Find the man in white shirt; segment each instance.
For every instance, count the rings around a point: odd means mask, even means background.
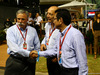
[[[43,40],[42,39],[41,48],[42,51],[46,49],[50,49],[54,47],[55,43],[55,39],[56,39],[59,32],[59,30],[55,28],[53,21],[54,17],[54,15],[56,13],[54,13],[57,8],[58,10],[58,7],[56,6],[52,6],[48,9],[47,13],[47,17],[48,21],[45,25],[45,36]],[[60,75],[60,67],[56,59],[57,58],[56,55],[53,57],[48,57],[47,60],[47,64],[48,74],[51,75]]]
[[[86,56],[86,48],[85,44],[84,37],[80,31],[75,28],[70,24],[71,22],[71,17],[69,11],[66,9],[59,9],[55,11],[57,13],[54,16],[54,20],[53,24],[54,23],[56,28],[60,30],[60,32],[57,37],[55,41],[56,42],[54,46],[55,47],[50,48],[52,49],[48,49],[44,51],[33,52],[37,54],[38,52],[38,56],[45,56],[43,57],[51,56],[55,56],[57,53],[58,62],[61,68],[61,74],[59,75],[88,75],[87,57]]]
[[[37,33],[39,33],[40,27],[40,26],[43,21],[42,17],[38,14],[40,13],[36,13],[36,18],[33,20],[37,23],[35,23],[35,27],[37,31]]]
[[[34,21],[32,17],[32,13],[30,11],[29,13],[29,17],[27,22],[28,24],[29,25],[33,27],[33,25]]]
[[[20,9],[22,10],[19,10],[16,12],[17,22],[16,24],[10,27],[7,31],[7,37],[6,35],[7,43],[8,46],[7,53],[10,55],[6,62],[5,74],[3,75],[35,75],[35,71],[36,59],[32,56],[34,56],[33,51],[34,50],[39,50],[40,48],[40,42],[36,31],[35,28],[32,27],[27,25],[28,17],[28,12],[24,10]]]

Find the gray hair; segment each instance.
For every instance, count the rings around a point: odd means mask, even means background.
[[[29,15],[28,11],[21,9],[16,12],[16,16],[21,13],[21,14],[25,13],[27,16],[28,19]]]

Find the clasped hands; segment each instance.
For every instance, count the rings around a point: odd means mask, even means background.
[[[29,57],[32,59],[34,59],[38,57],[38,52],[35,50],[34,50],[30,52]],[[41,48],[41,52],[42,51],[46,50],[46,46],[43,44],[42,43],[40,50]],[[52,62],[57,62],[57,58],[53,58],[55,59],[52,59]]]
[[[29,57],[32,59],[34,59],[38,57],[38,52],[35,50],[34,50],[30,52]]]
[[[35,50],[34,50],[30,52],[29,57],[32,59],[34,59],[38,57],[38,52]],[[41,51],[45,51],[43,50],[47,48],[46,47],[44,44],[40,46],[42,47],[41,48],[40,47]]]
[[[38,57],[38,52],[35,50],[34,50],[30,52],[29,57],[32,59],[34,59]],[[47,47],[43,44],[42,44],[40,49],[42,50],[40,51],[44,51],[46,48]]]

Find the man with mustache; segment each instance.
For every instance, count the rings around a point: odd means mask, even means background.
[[[33,55],[33,50],[39,50],[40,46],[40,42],[36,31],[33,27],[27,25],[28,18],[29,16],[27,15],[29,15],[27,11],[23,10],[18,10],[16,13],[17,21],[18,22],[7,30],[7,44],[8,46],[7,53],[10,55],[6,62],[5,74],[3,75],[35,75],[35,69],[36,61],[34,53]],[[34,55],[34,59],[33,57]]]

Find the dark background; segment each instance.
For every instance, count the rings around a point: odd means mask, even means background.
[[[3,29],[4,20],[5,22],[7,18],[11,18],[10,19],[13,23],[14,19],[15,17],[16,19],[16,14],[17,10],[22,9],[24,9],[32,13],[34,13],[32,16],[33,18],[36,12],[39,12],[39,0],[19,0],[19,6],[16,1],[18,0],[5,0],[2,2],[0,2],[0,30]]]

